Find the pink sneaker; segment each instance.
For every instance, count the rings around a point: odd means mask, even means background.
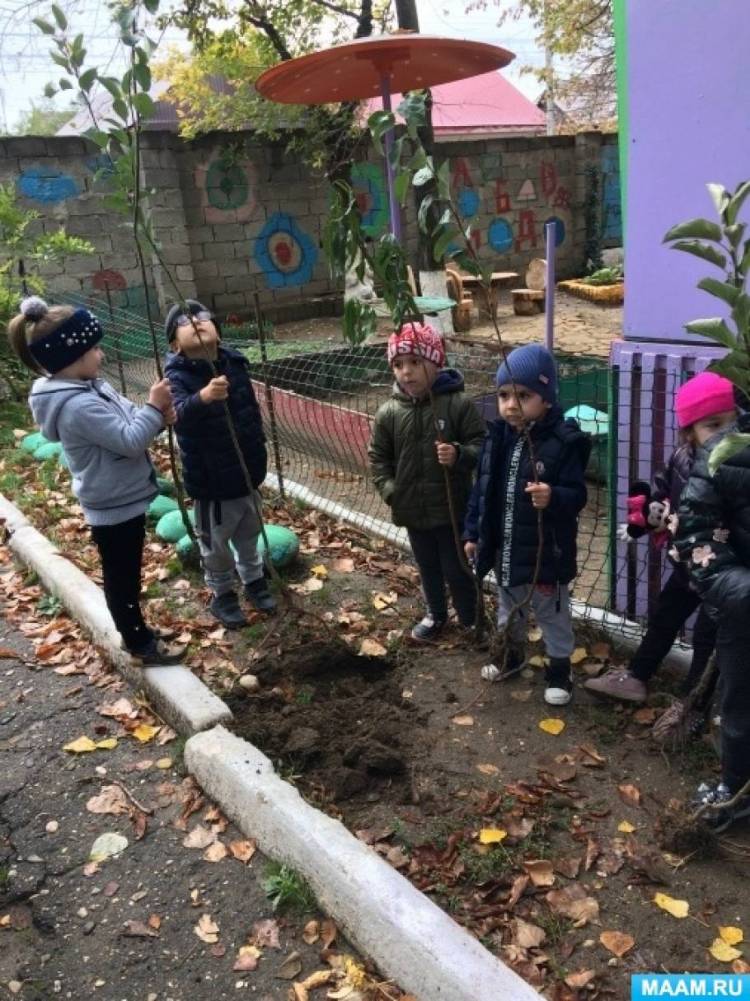
[[[597,694],[628,702],[641,703],[645,702],[647,697],[647,689],[645,683],[631,675],[628,671],[621,668],[615,668],[608,671],[599,677],[588,679],[584,684],[584,688]]]

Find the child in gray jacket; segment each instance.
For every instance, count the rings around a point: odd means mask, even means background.
[[[175,416],[167,380],[158,381],[151,387],[147,405],[138,408],[98,377],[105,356],[99,345],[104,333],[97,318],[86,309],[67,306],[49,306],[35,295],[22,301],[20,314],[11,320],[7,328],[11,345],[24,364],[41,376],[34,382],[29,399],[34,418],[47,439],[61,443],[72,476],[73,490],[81,505],[101,557],[105,596],[110,612],[129,652],[146,664],[164,664],[179,660],[144,622],[140,606],[142,552],[145,539],[145,511],[157,492],[155,472],[145,449]]]

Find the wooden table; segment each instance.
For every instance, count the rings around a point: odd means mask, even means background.
[[[469,292],[477,305],[478,313],[481,317],[490,317],[492,309],[498,304],[500,290],[517,281],[519,277],[518,273],[509,271],[493,272],[490,280],[491,292],[491,302],[487,302],[487,293],[479,276],[471,275],[458,272],[464,289]]]

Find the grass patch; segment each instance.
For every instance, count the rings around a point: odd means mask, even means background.
[[[271,861],[267,866],[262,884],[275,912],[294,911],[301,913],[307,913],[316,909],[316,900],[308,884],[297,872],[287,865]]]

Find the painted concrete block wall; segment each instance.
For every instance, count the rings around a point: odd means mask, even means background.
[[[154,227],[165,261],[185,296],[196,296],[221,313],[249,314],[256,290],[267,313],[276,320],[332,311],[340,292],[331,281],[321,245],[328,208],[328,183],[278,147],[260,143],[250,135],[218,134],[185,144],[172,133],[145,133],[142,160],[144,188],[150,190]],[[610,193],[616,183],[616,137],[593,135],[508,139],[446,144],[439,152],[449,158],[457,199],[481,257],[491,259],[496,270],[524,272],[530,259],[544,255],[544,223],[555,218],[558,232],[558,275],[580,274],[585,236],[586,167],[592,164],[610,178]],[[108,294],[113,306],[143,313],[144,289],[129,229],[107,209],[107,161],[81,138],[55,137],[6,139],[0,145],[0,181],[15,183],[23,203],[41,213],[39,226],[50,228],[63,222],[71,234],[87,237],[97,248],[95,256],[69,260],[48,270],[51,291],[81,297],[102,308]],[[377,238],[388,226],[382,163],[374,157],[355,166],[353,181],[367,230]],[[157,262],[150,259],[148,279],[161,313],[174,294],[168,279]],[[413,200],[404,210],[409,247],[416,246],[416,221]],[[604,200],[601,211],[609,243],[619,243],[619,234]]]
[[[627,92],[629,106],[628,171],[628,208],[626,228],[627,292],[625,307],[625,336],[630,339],[689,341],[683,327],[689,319],[722,314],[720,302],[695,288],[697,280],[715,271],[705,262],[662,246],[663,235],[673,224],[698,216],[713,218],[713,206],[705,187],[707,182],[719,182],[731,188],[750,176],[750,117],[747,111],[747,39],[750,33],[750,7],[745,0],[713,0],[709,3],[680,0],[653,0],[626,4]],[[747,206],[743,217],[750,218]]]

